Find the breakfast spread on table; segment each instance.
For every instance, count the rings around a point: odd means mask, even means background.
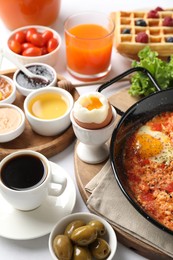
[[[8,39],[6,49],[14,59],[19,58],[21,63],[31,72],[38,76],[45,76],[47,81],[26,76],[23,71],[14,72],[9,78],[15,82],[15,96],[8,102],[8,98],[13,90],[12,85],[4,78],[0,76],[0,141],[3,157],[10,153],[9,146],[14,148],[16,143],[16,150],[20,150],[17,144],[23,142],[23,135],[31,143],[30,138],[38,140],[38,147],[33,145],[22,148],[30,148],[47,156],[53,155],[62,150],[72,143],[74,137],[77,137],[78,156],[81,161],[92,165],[105,162],[109,155],[108,149],[110,138],[116,128],[118,108],[116,112],[108,97],[97,91],[80,95],[71,93],[76,89],[71,82],[54,74],[54,67],[61,44],[61,39],[58,33],[49,27],[35,26],[29,26],[13,31]],[[172,87],[173,81],[173,9],[165,9],[157,6],[154,10],[142,11],[119,11],[110,13],[116,26],[109,32],[101,27],[94,24],[82,24],[66,30],[66,51],[69,56],[68,71],[76,78],[84,81],[95,80],[105,77],[111,69],[110,60],[110,55],[112,48],[112,32],[114,32],[115,47],[118,53],[131,59],[131,68],[142,68],[150,73],[155,79],[161,90],[168,90]],[[138,128],[131,136],[128,132],[128,138],[124,148],[123,161],[124,171],[129,182],[129,188],[143,209],[157,222],[162,224],[168,232],[172,234],[173,211],[172,207],[173,187],[171,166],[172,154],[172,113],[168,112],[169,108]],[[67,223],[63,232],[56,234],[52,244],[53,250],[57,260],[72,259],[109,259],[111,252],[110,239],[103,238],[107,231],[102,222],[95,220],[85,222],[79,218],[74,221]],[[136,71],[131,75],[128,90],[129,96],[136,97],[140,99],[155,94],[156,89],[150,77],[141,71]],[[54,148],[54,143],[62,138],[61,142],[66,142],[69,128],[72,136],[67,144],[60,150]],[[41,138],[45,139],[45,145],[50,144],[51,153],[47,153],[40,142]],[[73,35],[80,32],[80,43],[71,40],[69,34]],[[13,133],[23,121],[21,130],[17,134]],[[24,109],[24,121],[17,107]],[[4,102],[13,103],[13,107],[3,106]],[[10,133],[13,138],[9,139],[2,134]],[[92,160],[87,156],[94,157],[98,155],[103,157]],[[94,39],[94,48],[87,44]],[[73,207],[69,209],[68,215],[72,212]],[[100,47],[95,39],[101,42]],[[121,134],[127,130],[125,127]],[[46,68],[46,62],[50,66]],[[105,155],[101,154],[104,149]],[[55,203],[51,203],[53,208]]]

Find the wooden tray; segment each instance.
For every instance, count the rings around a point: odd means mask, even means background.
[[[7,155],[17,150],[22,149],[31,149],[35,151],[37,151],[43,154],[47,157],[50,157],[62,151],[66,148],[74,141],[75,137],[73,130],[71,125],[65,132],[64,132],[60,135],[59,135],[52,137],[45,137],[35,133],[31,128],[27,120],[26,121],[26,126],[24,132],[17,138],[12,141],[5,143],[1,143],[0,146],[0,159],[4,158]],[[25,98],[25,97],[18,93],[17,92],[17,96],[15,101],[14,104],[23,109],[23,102]],[[12,78],[14,73],[14,70],[7,70],[9,71],[4,71],[0,73],[2,74]],[[72,94],[75,101],[79,96],[78,91],[74,90]],[[63,77],[59,75],[57,76],[58,80],[64,79],[63,78]]]
[[[123,244],[127,247],[133,250],[137,253],[147,258],[147,259],[160,260],[167,260],[172,259],[167,255],[151,246],[148,245],[139,239],[138,239],[133,236],[128,234],[119,228],[113,226],[118,238],[118,241]],[[91,193],[86,192],[85,187],[88,182],[99,172],[105,163],[105,162],[99,164],[93,165],[85,163],[79,159],[76,153],[76,149],[77,145],[76,143],[74,154],[75,169],[76,181],[85,204]],[[111,103],[112,104],[117,107],[123,111],[126,111],[131,105],[137,101],[137,99],[133,98],[128,94],[128,90],[127,89],[123,89],[123,90],[111,96],[109,99]]]

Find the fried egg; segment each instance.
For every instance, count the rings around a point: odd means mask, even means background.
[[[171,160],[173,160],[173,146],[170,140],[169,136],[168,136],[163,133],[159,131],[155,131],[151,130],[150,126],[145,125],[140,128],[137,132],[136,137],[136,143],[135,143],[137,151],[139,152],[142,157],[149,159],[154,162],[160,163],[164,163],[168,165],[169,165]]]
[[[89,129],[97,129],[102,128],[109,124],[112,119],[112,109],[110,104],[108,100],[105,96],[98,92],[92,92],[85,94],[81,95],[75,103],[74,106],[73,111],[73,115],[75,120],[78,125],[84,128]]]

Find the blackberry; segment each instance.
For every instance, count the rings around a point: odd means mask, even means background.
[[[127,28],[123,30],[122,33],[123,34],[130,34],[131,32],[131,30]]]
[[[147,25],[146,21],[142,19],[138,19],[140,20],[136,20],[135,23],[136,26],[141,26],[146,27]]]
[[[172,42],[173,44],[173,37],[168,37],[167,39],[166,37],[166,42]]]

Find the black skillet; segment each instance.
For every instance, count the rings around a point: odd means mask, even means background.
[[[101,91],[122,78],[136,71],[142,72],[148,76],[153,83],[156,88],[156,92],[144,98],[137,102],[133,105],[124,113],[120,110],[116,108],[118,114],[122,116],[118,124],[114,130],[111,138],[110,147],[110,159],[113,172],[116,180],[121,190],[125,196],[138,212],[144,217],[156,226],[161,229],[173,235],[173,231],[163,225],[157,221],[142,209],[140,205],[135,199],[129,187],[123,163],[123,153],[124,145],[128,136],[132,134],[141,124],[143,124],[158,114],[165,111],[173,111],[173,88],[165,90],[161,90],[159,86],[148,70],[140,67],[136,67],[128,70],[118,76],[114,78],[102,85],[98,88],[98,92],[102,92]]]

